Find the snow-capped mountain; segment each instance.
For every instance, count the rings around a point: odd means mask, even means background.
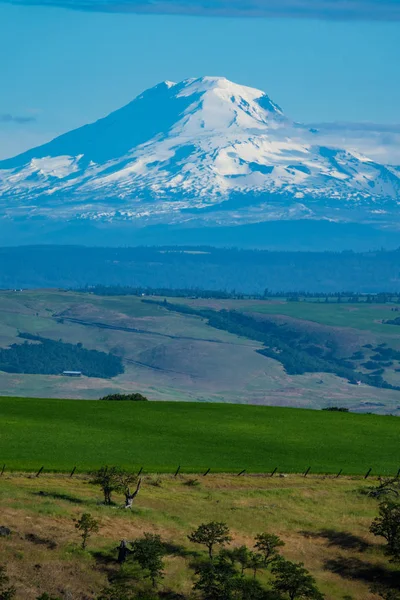
[[[194,222],[213,225],[245,224],[284,219],[313,218],[360,222],[400,222],[400,169],[382,165],[355,151],[330,147],[322,143],[319,132],[294,122],[262,91],[233,83],[224,78],[205,77],[176,83],[164,82],[146,91],[123,108],[96,122],[65,134],[46,144],[0,163],[0,220],[37,220],[109,223],[129,222],[136,226],[158,223],[183,223]]]

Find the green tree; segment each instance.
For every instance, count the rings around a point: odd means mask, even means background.
[[[384,600],[400,600],[400,591],[387,586],[384,584],[379,584],[379,583],[372,586],[370,590],[373,593],[377,595]]]
[[[95,485],[99,485],[104,495],[104,503],[109,506],[112,502],[112,493],[120,490],[121,486],[120,475],[121,471],[118,467],[114,467],[102,466],[99,470],[92,473],[91,483]]]
[[[229,550],[233,560],[240,564],[240,574],[244,576],[244,572],[248,565],[250,556],[250,552],[248,548],[245,545]]]
[[[236,597],[235,593],[238,587],[237,581],[238,573],[231,561],[225,555],[218,555],[215,560],[209,560],[198,564],[195,573],[198,578],[193,588],[201,593],[201,597],[205,600],[230,600]]]
[[[205,524],[201,524],[197,529],[188,536],[188,538],[191,542],[205,545],[208,550],[209,558],[212,559],[213,555],[213,549],[216,544],[223,546],[231,541],[231,537],[229,534],[229,529],[226,523],[213,521]]]
[[[127,583],[120,583],[122,582],[114,583],[114,582],[104,589],[96,599],[97,600],[159,600],[160,596],[156,592],[152,592],[147,590],[138,590],[133,588]]]
[[[387,543],[386,553],[391,556],[393,561],[400,561],[400,504],[393,501],[388,501],[380,504],[379,507],[379,517],[375,518],[370,527],[370,530],[374,535],[383,537],[386,539]]]
[[[163,577],[164,562],[163,558],[166,553],[165,547],[159,535],[148,533],[144,533],[144,536],[132,542],[132,555],[134,560],[140,565],[143,570],[147,571],[152,582],[153,587],[156,587],[158,580]]]
[[[235,597],[241,600],[283,600],[282,596],[268,590],[268,591],[263,588],[259,581],[252,578],[240,577],[237,581],[237,591]]]
[[[252,570],[253,574],[253,579],[257,579],[256,578],[258,571],[265,569],[266,565],[264,557],[261,553],[250,552],[247,563],[246,568]]]
[[[294,563],[283,558],[279,558],[273,563],[272,572],[275,576],[273,587],[275,591],[286,594],[290,600],[306,599],[313,600],[323,600],[324,596],[317,588],[315,580],[311,575],[304,567],[303,563]]]
[[[279,553],[279,548],[284,546],[284,543],[277,535],[264,532],[256,536],[255,541],[256,542],[254,547],[263,555],[265,565],[269,565],[273,560],[275,560]]]
[[[82,549],[85,549],[87,545],[87,542],[92,533],[97,533],[99,530],[99,521],[94,518],[90,513],[84,513],[81,517],[76,523],[75,528],[81,531],[82,543]]]
[[[16,590],[14,586],[9,586],[10,580],[6,573],[6,568],[0,565],[0,600],[12,600],[16,594]]]
[[[95,485],[99,485],[104,495],[104,503],[108,505],[112,504],[112,494],[115,492],[120,492],[126,495],[129,494],[129,486],[138,482],[139,480],[137,475],[123,470],[118,467],[112,466],[114,467],[103,466],[99,470],[92,473],[91,483]]]

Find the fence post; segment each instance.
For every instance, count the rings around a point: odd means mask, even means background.
[[[2,470],[0,476],[3,476],[5,469],[6,465],[4,464],[2,468]]]
[[[212,468],[208,468],[207,471],[202,475],[204,476],[208,475],[210,473],[211,469]]]
[[[177,477],[178,473],[179,474],[181,467],[180,465],[179,465],[176,471],[174,476]]]
[[[310,471],[311,467],[308,467],[305,473],[304,472],[304,477],[306,477]]]
[[[372,470],[372,466],[367,472],[364,478],[365,479],[367,479],[369,476]]]
[[[274,475],[277,471],[277,467],[275,467],[275,468],[271,473],[270,477],[273,477]]]
[[[399,468],[397,473],[396,478],[399,478],[400,476],[400,468]]]
[[[246,469],[244,469],[240,472],[239,472],[237,476],[239,476],[243,475],[246,471]]]
[[[44,466],[42,466],[39,470],[36,475],[36,477],[39,477],[42,472],[44,468]]]
[[[337,475],[336,478],[340,478],[339,477],[341,474],[343,469],[340,469],[340,470]]]
[[[70,475],[70,478],[72,478],[75,472],[77,467],[75,465]]]

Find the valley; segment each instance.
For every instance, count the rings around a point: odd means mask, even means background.
[[[0,291],[0,346],[4,348],[27,341],[20,337],[22,333],[71,344],[83,344],[84,349],[109,353],[122,361],[123,373],[107,379],[96,377],[69,378],[61,374],[1,373],[3,395],[58,398],[96,399],[113,392],[140,391],[152,400],[173,400],[211,402],[226,402],[319,408],[342,405],[353,411],[400,414],[399,392],[395,389],[385,389],[364,384],[355,385],[331,372],[287,372],[279,360],[260,354],[264,344],[252,335],[239,335],[208,324],[209,319],[195,313],[205,309],[236,311],[245,316],[281,325],[293,339],[308,339],[304,349],[313,344],[322,348],[333,344],[338,359],[347,360],[360,351],[362,358],[353,359],[352,368],[368,377],[373,372],[362,366],[378,353],[374,349],[383,344],[395,352],[400,349],[399,327],[381,322],[395,315],[396,304],[348,304],[308,302],[288,302],[284,299],[246,300],[168,299],[169,303],[188,307],[189,311],[177,312],[157,303],[158,299],[133,296],[100,296],[94,294],[55,290]],[[395,388],[400,385],[399,361],[393,360],[391,365],[384,364],[383,379]],[[63,370],[71,368],[67,362]],[[385,364],[390,360],[380,358]]]

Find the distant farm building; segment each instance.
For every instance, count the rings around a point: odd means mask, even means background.
[[[72,377],[78,377],[82,376],[82,372],[80,371],[63,371],[63,375],[65,376]]]

